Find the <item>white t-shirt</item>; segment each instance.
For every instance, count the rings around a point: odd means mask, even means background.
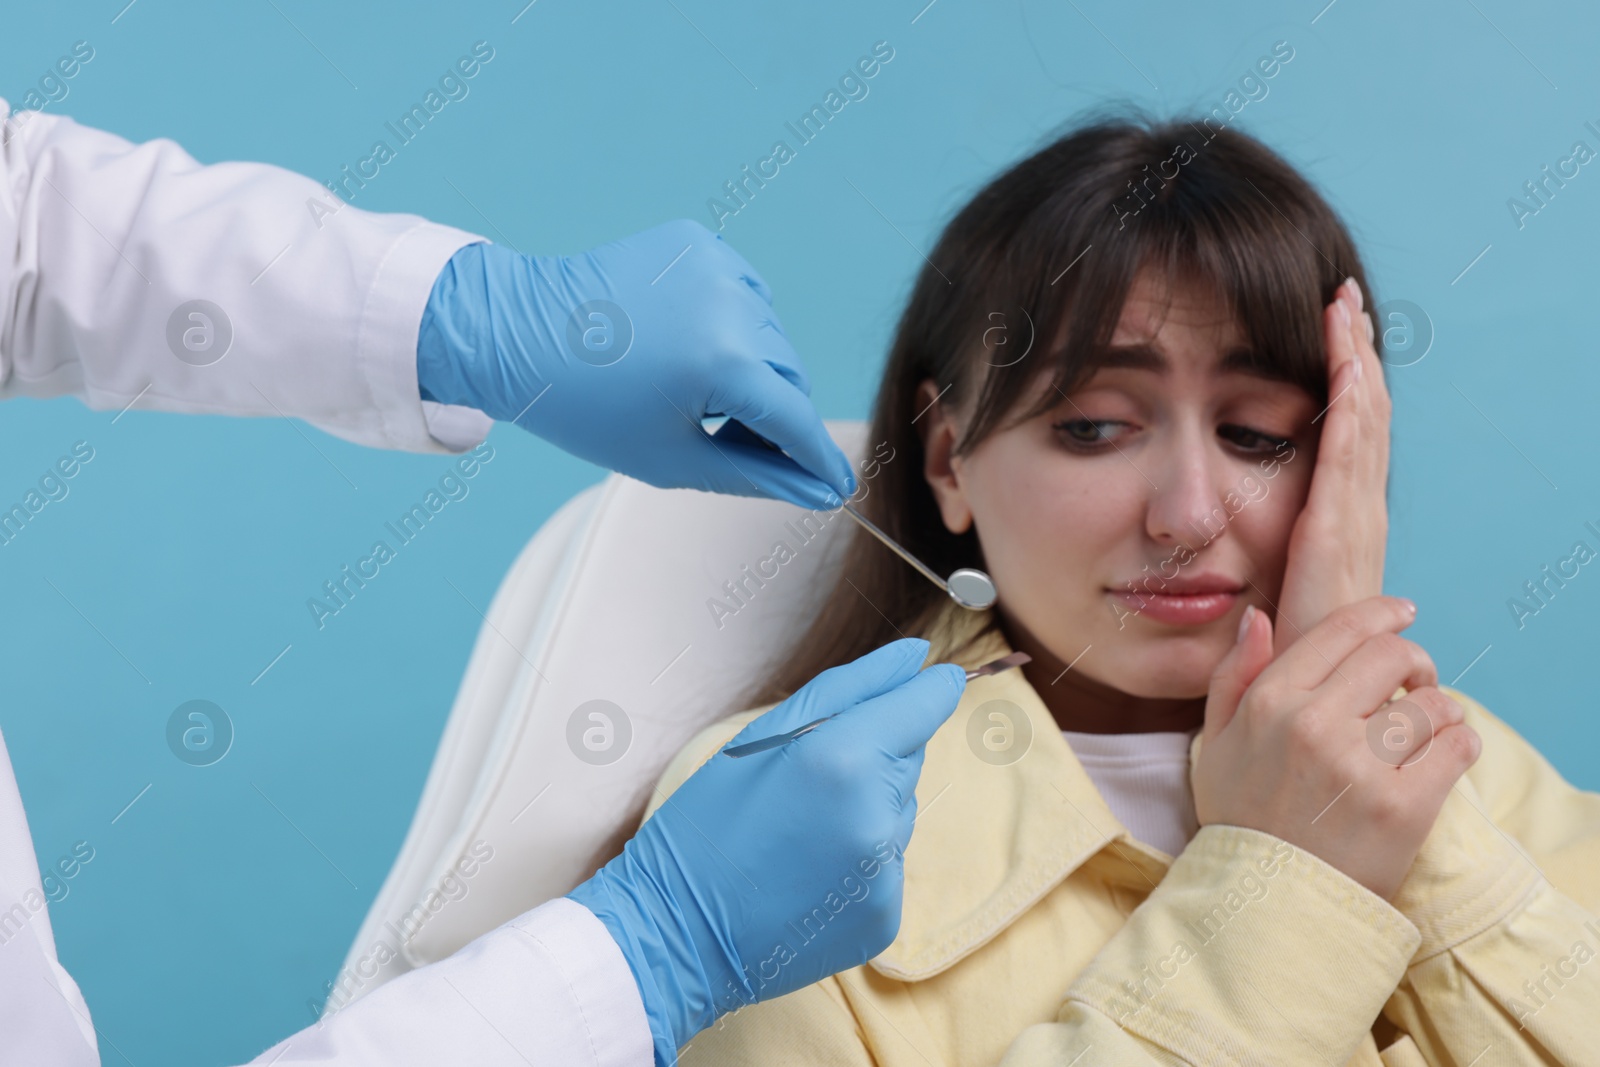
[[[1196,731],[1111,734],[1063,732],[1064,737],[1110,809],[1135,838],[1175,857],[1199,829],[1189,777],[1189,750]]]

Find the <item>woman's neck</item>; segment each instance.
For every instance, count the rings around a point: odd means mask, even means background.
[[[1086,676],[1079,668],[1061,660],[1023,628],[1006,622],[1002,629],[1014,649],[1028,653],[1033,660],[1021,669],[1062,730],[1094,734],[1186,732],[1202,726],[1207,697],[1177,698],[1150,698],[1135,696]]]

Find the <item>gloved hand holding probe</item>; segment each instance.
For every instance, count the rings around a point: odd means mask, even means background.
[[[889,945],[900,927],[904,851],[916,813],[915,791],[928,739],[953,712],[967,684],[962,669],[946,663],[920,670],[929,646],[922,639],[903,639],[816,677],[792,697],[744,727],[733,743],[793,729],[827,714],[838,716],[781,747],[738,760],[718,752],[667,799],[613,861],[569,895],[598,916],[614,936],[639,983],[659,1064],[672,1063],[676,1050],[727,1011],[792,991],[872,958]],[[831,894],[848,901],[820,929],[801,925]]]

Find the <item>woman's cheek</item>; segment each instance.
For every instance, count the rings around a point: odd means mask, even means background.
[[[1275,587],[1270,594],[1274,597],[1286,567],[1289,543],[1295,523],[1308,497],[1311,466],[1303,452],[1297,454],[1286,452],[1287,460],[1278,462],[1275,470],[1264,462],[1241,480],[1239,490],[1244,504],[1234,519],[1236,531],[1259,575]]]
[[[1018,480],[1001,477],[984,480],[984,490],[971,496],[973,517],[983,549],[986,567],[997,582],[1014,587],[1030,573],[1038,575],[1051,565],[1041,549],[1050,541],[1039,515],[1039,504]]]
[[[1057,537],[1050,511],[1059,506],[1060,486],[1054,485],[1035,457],[1016,451],[991,455],[985,463],[972,467],[968,498],[990,573],[1000,582],[1003,575],[1039,574],[1054,563],[1043,550]]]
[[[987,483],[993,496],[982,503],[984,513],[976,516],[993,574],[999,582],[1003,573],[1014,580],[1059,590],[1083,582],[1093,561],[1102,559],[1122,542],[1140,534],[1139,493],[1122,484],[1110,464],[1093,471],[1047,462],[1010,469]]]
[[[1267,486],[1275,503],[1274,513],[1285,526],[1284,540],[1308,499],[1316,457],[1316,448],[1297,448],[1291,445],[1279,450],[1272,458],[1276,473],[1272,477],[1260,476]]]

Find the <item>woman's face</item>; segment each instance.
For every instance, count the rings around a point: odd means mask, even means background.
[[[1300,387],[1243,370],[1244,334],[1212,294],[1190,285],[1168,287],[1160,278],[1142,273],[1131,288],[1105,362],[1085,385],[1042,414],[995,431],[964,457],[950,454],[964,413],[931,407],[925,432],[926,472],[949,530],[960,533],[975,524],[1008,631],[1019,646],[1041,648],[1091,678],[1136,696],[1173,698],[1205,695],[1213,669],[1232,645],[1246,604],[1272,612],[1282,581],[1291,529],[1307,495],[1315,460],[1318,404]],[[929,384],[919,408],[931,401],[935,389]]]

